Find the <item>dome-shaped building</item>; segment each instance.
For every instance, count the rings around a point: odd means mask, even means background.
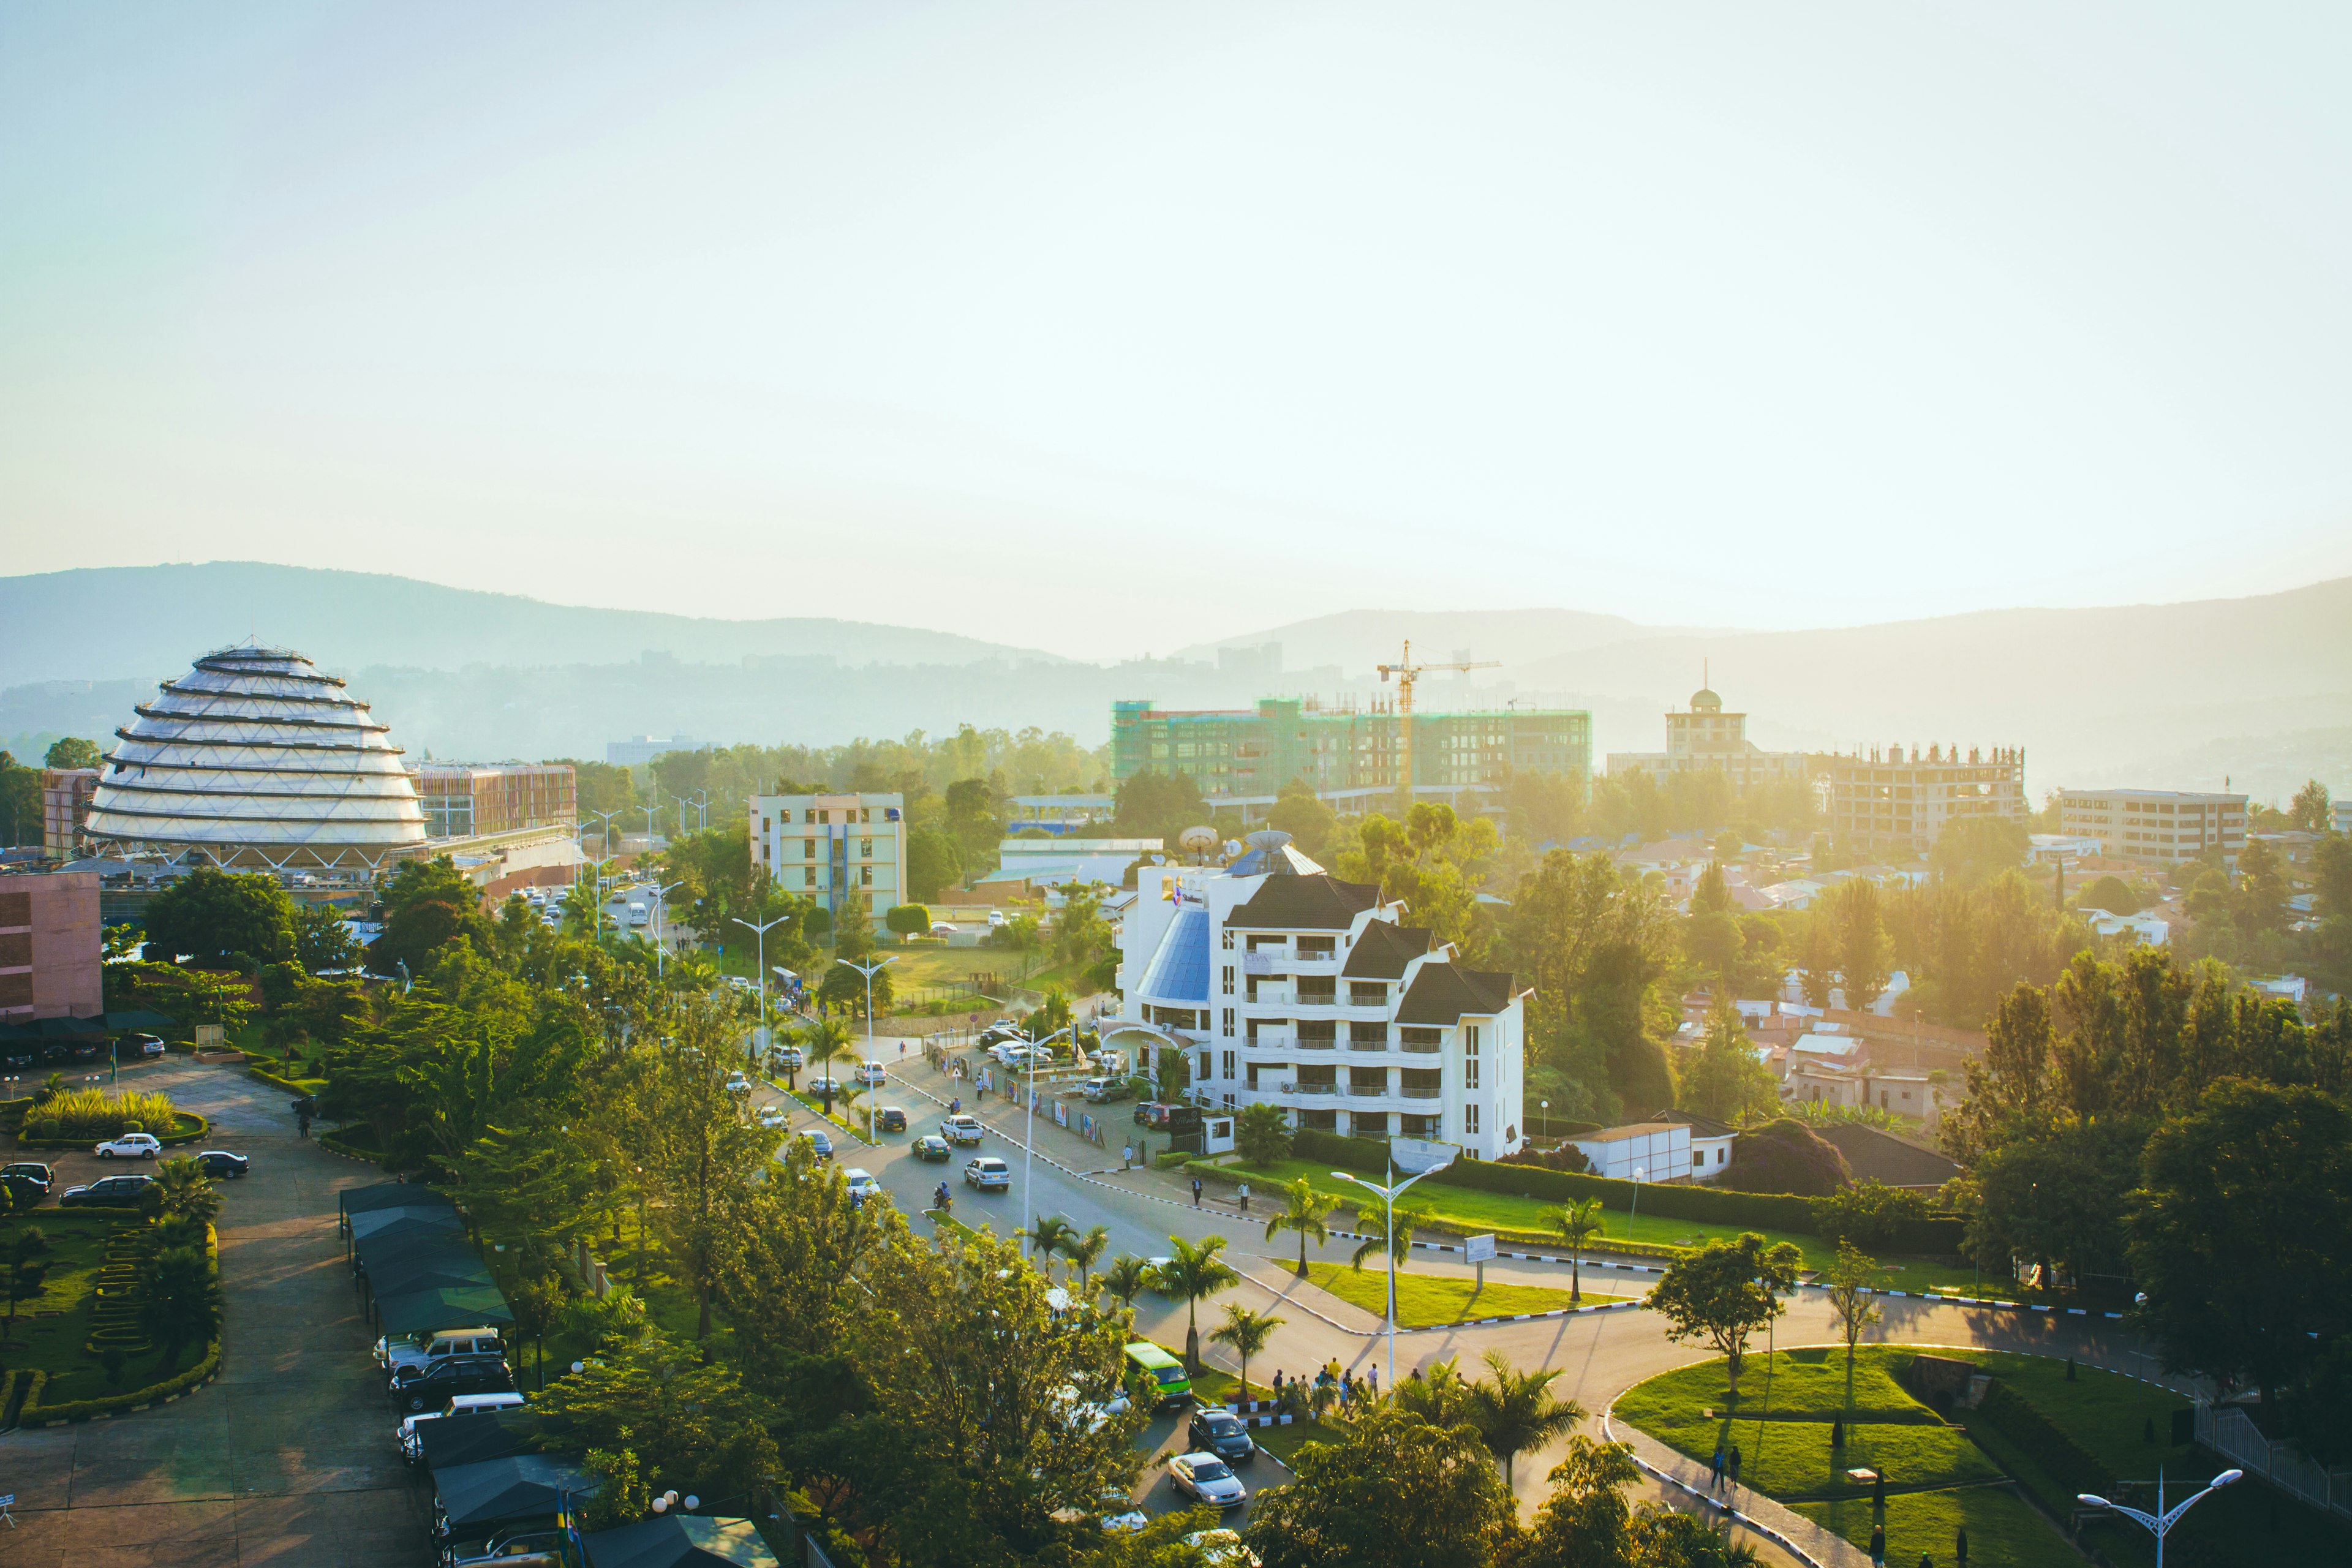
[[[307,658],[290,650],[246,646],[215,651],[196,660],[190,673],[162,684],[157,699],[140,705],[101,768],[86,833],[102,850],[123,855],[195,856],[236,869],[371,870],[424,846],[426,832],[417,791],[383,725],[372,720],[368,706],[348,695],[342,679],[320,673]]]

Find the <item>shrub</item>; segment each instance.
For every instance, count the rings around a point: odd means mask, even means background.
[[[178,1112],[164,1094],[125,1092],[110,1096],[95,1089],[63,1089],[29,1111],[20,1131],[23,1137],[39,1139],[85,1138],[94,1140],[119,1136],[125,1131],[151,1127],[169,1131]]]
[[[1882,1248],[1894,1240],[1911,1223],[1928,1217],[1927,1200],[1919,1194],[1886,1185],[1874,1179],[1853,1184],[1820,1199],[1815,1206],[1822,1235],[1832,1240],[1843,1240],[1864,1249]]]
[[[1826,1196],[1851,1184],[1851,1172],[1842,1152],[1796,1120],[1781,1118],[1739,1134],[1735,1142],[1731,1164],[1718,1183],[1740,1192]]]
[[[2117,1478],[2105,1464],[2021,1396],[1995,1378],[1975,1413],[1975,1418],[2000,1434],[2048,1473],[2066,1492],[2112,1496],[2117,1488]]]
[[[1244,1158],[1255,1164],[1271,1165],[1289,1157],[1294,1138],[1281,1107],[1260,1101],[1242,1108],[1235,1123],[1235,1146]]]

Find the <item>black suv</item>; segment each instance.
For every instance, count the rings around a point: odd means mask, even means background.
[[[142,1174],[106,1176],[88,1184],[68,1188],[59,1198],[60,1206],[137,1206],[145,1190],[156,1184],[154,1176]]]
[[[878,1132],[899,1132],[907,1130],[908,1123],[907,1113],[901,1107],[884,1107],[879,1109],[877,1114]]]
[[[422,1370],[409,1369],[415,1375],[394,1378],[391,1389],[394,1399],[412,1414],[446,1407],[457,1394],[512,1392],[515,1386],[508,1363],[497,1356],[452,1356]]]
[[[1189,1426],[1189,1440],[1196,1451],[1207,1450],[1230,1462],[1247,1461],[1255,1457],[1255,1447],[1244,1423],[1229,1412],[1214,1409],[1199,1409],[1192,1416]]]

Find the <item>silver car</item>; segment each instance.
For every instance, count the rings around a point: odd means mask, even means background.
[[[1246,1489],[1223,1459],[1213,1453],[1196,1452],[1171,1457],[1168,1462],[1171,1477],[1177,1489],[1193,1500],[1220,1508],[1238,1507],[1248,1500]]]

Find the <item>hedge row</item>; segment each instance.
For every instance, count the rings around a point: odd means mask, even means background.
[[[373,1130],[362,1123],[356,1126],[318,1134],[315,1141],[320,1148],[352,1158],[381,1163],[384,1157],[383,1151],[373,1145]],[[343,1135],[355,1131],[365,1133],[371,1141],[363,1144]]]
[[[2117,1489],[2117,1477],[2081,1444],[1995,1378],[1974,1414],[1984,1425],[2001,1436],[2048,1473],[2065,1492],[2113,1496]]]
[[[173,1131],[157,1135],[159,1142],[167,1147],[183,1145],[203,1140],[209,1133],[209,1121],[200,1114],[182,1111],[175,1113]],[[68,1150],[91,1148],[95,1142],[105,1141],[87,1138],[63,1139],[42,1139],[19,1137],[19,1148],[34,1150]]]
[[[247,1058],[247,1070],[251,1076],[263,1080],[298,1096],[314,1095],[317,1090],[302,1082],[286,1078],[264,1068],[253,1066]],[[314,1083],[321,1080],[310,1080]]]
[[[222,1341],[216,1337],[208,1343],[205,1355],[185,1372],[148,1387],[125,1394],[43,1406],[38,1404],[40,1385],[37,1384],[24,1398],[21,1417],[25,1425],[49,1426],[113,1415],[173,1399],[211,1381],[220,1371]],[[215,1226],[206,1226],[206,1253],[216,1279],[218,1265],[218,1235]]]
[[[1598,1197],[1609,1211],[1631,1212],[1638,1193],[1640,1211],[1664,1217],[1809,1235],[1822,1235],[1815,1199],[1801,1195],[1749,1194],[1696,1184],[1643,1184],[1516,1163],[1460,1160],[1428,1179],[1433,1183],[1562,1204]],[[1293,1135],[1294,1157],[1378,1176],[1386,1171],[1387,1145],[1379,1141],[1302,1129]],[[1881,1247],[1895,1254],[1937,1256],[1959,1252],[1965,1223],[1956,1218],[1907,1221]]]

